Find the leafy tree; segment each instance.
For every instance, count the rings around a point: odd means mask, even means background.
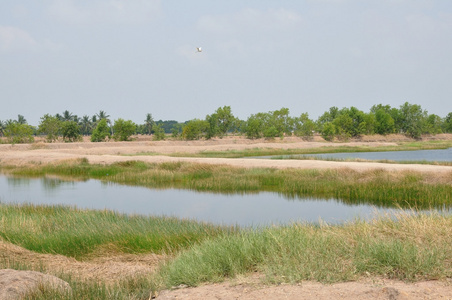
[[[310,119],[309,118],[308,113],[304,113],[299,117],[294,120],[294,134],[299,137],[303,137],[305,139],[312,139],[314,133],[315,127],[315,123]]]
[[[427,116],[427,112],[423,110],[420,105],[410,104],[406,101],[400,108],[401,119],[403,120],[402,131],[408,136],[416,139],[420,138],[423,132]]]
[[[215,113],[217,117],[216,120],[217,120],[218,134],[220,138],[227,134],[227,132],[231,129],[234,124],[235,120],[236,122],[236,117],[232,114],[231,107],[229,106],[225,106],[218,108]]]
[[[424,133],[435,134],[443,133],[442,132],[442,124],[443,122],[440,116],[434,114],[430,114],[427,118],[424,130]]]
[[[332,121],[334,122],[330,122],[334,125],[335,130],[335,134],[338,138],[342,140],[346,140],[352,136],[355,132],[354,128],[353,119],[347,114],[341,114]]]
[[[391,110],[386,110],[382,108],[380,108],[375,111],[376,126],[375,124],[375,133],[383,135],[390,134],[395,132],[395,123],[389,112]]]
[[[6,125],[4,130],[4,134],[7,138],[8,142],[12,144],[21,143],[32,143],[34,140],[33,133],[33,129],[31,125],[19,123],[18,121],[7,120]]]
[[[443,131],[448,133],[452,133],[452,112],[450,112],[445,118],[443,124]]]
[[[105,119],[101,119],[97,124],[97,125],[93,131],[92,135],[91,136],[91,142],[100,142],[105,141],[108,139],[110,139],[110,128],[108,127],[107,120]]]
[[[319,129],[322,131],[324,124],[332,122],[339,114],[339,109],[336,107],[334,106],[329,108],[329,111],[326,112],[318,118],[316,122]]]
[[[152,132],[153,128],[155,124],[154,120],[153,119],[152,114],[148,113],[144,122],[144,131],[148,134],[150,135]]]
[[[186,140],[194,140],[199,139],[204,136],[207,132],[209,125],[208,121],[198,119],[194,119],[189,121],[188,121],[183,128],[182,133],[182,138]]]
[[[131,135],[132,136],[136,131],[136,124],[130,120],[124,120],[120,118],[115,121],[115,122],[113,126],[113,130],[114,132],[113,137],[115,141],[128,141]]]
[[[156,125],[154,131],[154,135],[153,140],[157,141],[166,139],[165,138],[165,132],[161,125]]]
[[[65,121],[62,123],[61,130],[64,142],[72,142],[79,141],[82,139],[79,126],[76,121],[70,120],[72,121]]]
[[[336,134],[336,129],[335,125],[331,122],[328,122],[323,124],[323,128],[321,132],[321,136],[327,141],[332,141],[334,138]]]
[[[59,135],[61,131],[62,121],[61,122],[57,116],[52,116],[49,114],[45,114],[41,119],[38,129],[38,133],[46,135],[46,141],[50,143],[55,141],[58,140]]]
[[[243,129],[242,130],[246,135],[247,138],[252,139],[257,139],[262,137],[263,135],[262,127],[264,122],[264,119],[261,112],[257,114],[255,114],[251,115],[243,125]]]

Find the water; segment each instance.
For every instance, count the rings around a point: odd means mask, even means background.
[[[452,162],[452,148],[448,148],[450,149],[432,150],[401,151],[373,152],[364,152],[342,153],[313,154],[305,155],[297,155],[287,156],[287,158],[292,157],[303,156],[307,156],[314,157],[322,159],[355,159],[378,160],[406,161],[427,161],[434,162],[432,161],[445,162]]]
[[[310,222],[318,222],[320,219],[329,223],[340,223],[358,218],[367,219],[374,217],[376,212],[393,212],[394,210],[378,208],[368,205],[348,205],[335,200],[293,199],[289,199],[276,193],[264,192],[256,194],[238,194],[230,195],[207,193],[201,193],[187,190],[167,189],[163,190],[126,186],[93,180],[81,182],[64,181],[56,178],[42,178],[38,179],[14,178],[0,175],[0,202],[7,203],[59,204],[81,208],[96,209],[107,209],[129,214],[173,216],[220,224],[247,226],[262,226],[274,224],[287,224],[295,221]]]

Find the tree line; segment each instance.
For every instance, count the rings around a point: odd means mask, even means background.
[[[47,114],[41,117],[38,126],[29,125],[24,116],[18,115],[17,120],[0,121],[0,136],[5,136],[8,143],[28,143],[33,142],[35,136],[44,136],[47,142],[54,142],[60,140],[67,142],[80,141],[83,136],[89,136],[92,142],[107,141],[111,139],[118,141],[128,141],[135,134],[152,135],[154,140],[164,140],[169,134],[174,138],[186,140],[221,138],[230,133],[245,135],[249,139],[265,138],[269,139],[294,135],[309,140],[316,134],[320,134],[325,140],[330,141],[335,139],[343,140],[364,135],[401,133],[412,138],[417,139],[426,134],[452,133],[452,112],[443,117],[434,114],[430,114],[419,105],[406,102],[398,108],[380,104],[372,106],[369,112],[364,112],[354,107],[340,109],[334,106],[330,108],[315,120],[309,118],[308,113],[304,113],[297,117],[290,116],[288,107],[278,110],[253,114],[243,121],[234,116],[230,106],[219,107],[216,111],[202,119],[194,119],[181,123],[172,120],[164,121],[154,121],[151,113],[147,113],[142,124],[137,124],[130,120],[118,119],[112,122],[109,115],[102,110],[92,116],[85,115],[81,118],[67,110],[60,114],[51,115]]]

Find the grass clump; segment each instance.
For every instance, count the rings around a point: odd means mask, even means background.
[[[203,282],[218,282],[230,277],[253,272],[259,272],[265,275],[267,281],[274,283],[293,283],[305,280],[313,280],[328,283],[353,280],[363,276],[379,276],[410,281],[446,278],[452,276],[452,244],[451,235],[452,216],[430,215],[400,216],[397,221],[383,218],[370,223],[366,223],[358,221],[340,226],[301,224],[294,224],[290,226],[243,231],[232,236],[221,236],[194,246],[163,267],[159,274],[163,287],[177,286],[181,284],[196,286]]]
[[[60,206],[10,205],[0,204],[0,237],[7,241],[33,251],[41,253],[52,253],[82,259],[102,247],[112,248],[121,253],[171,253],[187,247],[210,237],[216,236],[236,229],[199,223],[198,222],[167,217],[130,216],[110,211],[102,211],[84,210]]]

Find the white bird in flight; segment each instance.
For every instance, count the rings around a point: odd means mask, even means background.
[[[202,52],[202,48],[200,47],[195,48],[197,49],[197,52]]]

